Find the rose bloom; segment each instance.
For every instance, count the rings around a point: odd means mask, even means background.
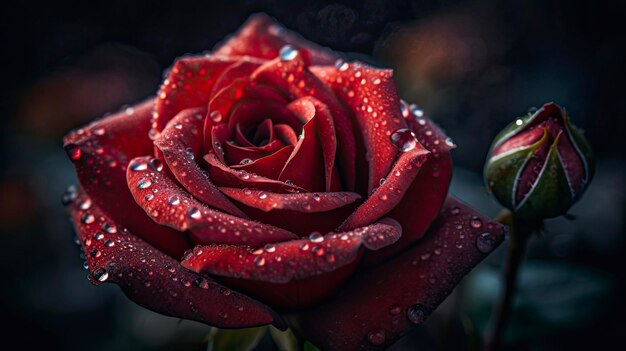
[[[65,139],[65,147],[78,173],[81,189],[70,188],[64,198],[76,227],[94,284],[114,282],[136,303],[163,314],[198,321],[221,328],[239,328],[270,324],[284,330],[287,325],[281,316],[289,312],[290,325],[319,348],[344,350],[385,348],[420,323],[438,306],[465,274],[503,240],[503,228],[447,194],[451,177],[450,140],[420,110],[398,98],[391,70],[376,68],[363,63],[342,61],[339,54],[309,42],[281,27],[265,15],[255,15],[235,34],[209,54],[179,58],[169,70],[155,97],[70,133]]]

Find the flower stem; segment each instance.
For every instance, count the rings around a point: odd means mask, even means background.
[[[527,241],[537,226],[528,222],[518,219],[510,212],[507,211],[499,215],[497,219],[502,223],[509,224],[510,228],[510,234],[508,242],[508,251],[505,263],[503,269],[503,294],[497,305],[492,317],[490,326],[487,330],[485,338],[485,351],[496,351],[500,349],[505,328],[511,313],[517,278],[521,262],[523,258]]]

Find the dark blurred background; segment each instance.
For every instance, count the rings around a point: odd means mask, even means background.
[[[460,146],[453,152],[456,167],[452,191],[482,211],[494,216],[499,208],[484,191],[480,171],[492,137],[511,120],[551,100],[566,107],[576,125],[583,128],[597,156],[597,176],[584,197],[571,211],[577,220],[556,219],[548,221],[546,233],[531,242],[513,320],[506,337],[512,350],[564,350],[609,349],[612,343],[624,345],[625,306],[623,302],[626,260],[624,233],[626,210],[626,161],[623,144],[625,40],[624,12],[617,1],[558,1],[554,0],[510,1],[313,1],[231,0],[221,4],[210,1],[133,3],[120,1],[44,5],[24,1],[2,6],[0,38],[3,82],[0,86],[1,149],[0,168],[1,296],[3,349],[39,347],[54,350],[202,350],[208,326],[161,316],[129,303],[116,286],[92,287],[72,239],[73,233],[59,198],[66,187],[76,182],[73,169],[61,147],[62,136],[71,129],[155,93],[163,72],[178,55],[208,51],[255,12],[265,12],[309,39],[337,50],[373,57],[372,62],[394,68],[401,96],[419,104]],[[502,247],[474,271],[426,324],[394,346],[393,350],[469,349],[483,330],[498,291],[497,279],[504,252]],[[266,338],[258,349],[273,349]]]

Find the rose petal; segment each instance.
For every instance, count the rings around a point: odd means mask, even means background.
[[[183,110],[173,119],[167,125],[161,134],[153,144],[161,151],[168,166],[179,183],[196,198],[211,207],[219,209],[231,214],[242,217],[247,217],[219,191],[199,166],[195,159],[199,154],[201,146],[200,129],[203,125],[204,116],[206,112],[206,108],[197,108]]]
[[[252,80],[258,84],[267,84],[275,87],[290,96],[291,100],[307,96],[311,96],[327,106],[333,117],[333,121],[337,135],[337,139],[341,141],[337,146],[338,167],[343,178],[344,190],[352,192],[355,188],[355,163],[359,164],[358,159],[364,157],[355,151],[363,149],[356,146],[360,144],[360,139],[355,139],[354,125],[351,120],[349,112],[339,101],[331,89],[310,72],[304,56],[305,52],[299,51],[295,57],[288,61],[283,61],[279,58],[270,61],[260,67],[252,75]]]
[[[464,276],[505,238],[502,226],[481,215],[454,198],[449,198],[438,219],[423,240],[408,251],[378,267],[354,277],[334,297],[300,314],[297,322],[304,337],[315,345],[325,350],[382,350],[407,333],[417,324],[422,323],[433,310],[445,299]],[[481,223],[480,227],[470,225],[470,221],[476,223],[477,219]]]
[[[311,59],[314,64],[331,64],[339,58],[333,51],[306,40],[302,38],[299,34],[287,30],[264,14],[261,13],[250,16],[249,18],[239,30],[224,43],[218,46],[215,51],[216,54],[229,56],[236,55],[248,55],[261,58],[270,59],[275,58],[283,46],[289,44],[299,48],[303,48],[311,51]]]
[[[241,208],[252,218],[261,222],[287,229],[301,236],[307,235],[314,231],[325,232],[333,230],[353,211],[357,204],[355,202],[362,197],[358,194],[350,192],[295,193],[291,194],[278,194],[266,191],[231,188],[219,188],[222,192],[240,204]]]
[[[289,126],[285,124],[278,124],[273,127],[276,138],[283,141],[284,144],[289,145],[289,144],[294,145],[297,143],[297,136],[293,129]]]
[[[203,56],[182,57],[176,60],[170,69],[157,95],[153,124],[153,128],[157,131],[161,131],[169,121],[173,118],[181,111],[188,108],[193,108],[204,106],[208,103],[213,86],[227,68],[237,61],[236,58],[230,59],[226,59],[203,55]]]
[[[327,106],[316,99],[311,97],[304,97],[293,101],[287,107],[297,116],[306,121],[316,117],[315,127],[322,150],[324,160],[325,180],[326,191],[330,191],[333,178],[333,174],[335,162],[335,157],[337,146],[337,142],[333,118]]]
[[[267,243],[288,240],[298,238],[293,233],[261,223],[255,222],[213,210],[196,200],[180,188],[171,180],[161,172],[156,172],[150,169],[133,169],[132,164],[127,173],[128,184],[135,199],[151,218],[156,222],[181,231],[189,230],[195,243],[206,244],[217,243],[221,244],[248,245],[260,245]],[[133,160],[130,164],[147,162],[147,158],[140,157]]]
[[[261,147],[243,147],[236,145],[232,142],[226,142],[222,144],[224,151],[225,163],[231,166],[245,165],[247,162],[255,160],[271,155],[284,147],[284,144],[279,140],[275,140]]]
[[[284,323],[278,315],[265,305],[215,282],[208,278],[184,269],[179,262],[154,248],[144,241],[133,235],[125,228],[117,224],[94,203],[88,210],[81,209],[81,204],[77,202],[69,205],[69,210],[91,272],[90,281],[97,286],[103,282],[118,284],[127,296],[138,304],[161,314],[197,321],[221,328],[230,328],[262,325],[272,323],[284,328]],[[91,201],[81,193],[78,198],[83,201]]]
[[[409,105],[405,101],[401,100],[401,112],[408,126],[415,134],[417,139],[423,146],[434,154],[445,153],[456,147],[456,146],[448,136],[429,118],[425,115],[423,111],[413,104]]]
[[[153,149],[152,142],[148,139],[149,122],[154,103],[152,99],[145,102],[93,123],[66,136],[63,144],[76,169],[81,185],[91,197],[92,201],[113,217],[120,224],[137,233],[146,241],[160,250],[175,257],[179,257],[188,247],[188,240],[175,231],[157,224],[148,217],[134,201],[126,182],[126,168],[130,159],[140,155],[151,154]]]
[[[379,180],[388,174],[396,157],[398,151],[389,138],[392,133],[399,129],[406,127],[398,106],[400,106],[400,100],[397,94],[395,82],[392,78],[392,70],[377,69],[357,62],[352,64],[344,63],[336,67],[311,67],[312,72],[333,89],[335,93],[354,113],[355,119],[363,136],[364,143],[368,156],[369,167],[368,194],[378,185]]]
[[[234,131],[237,124],[244,132],[249,129],[256,129],[263,120],[271,118],[274,123],[278,124],[282,123],[291,126],[294,130],[298,130],[302,128],[302,124],[284,104],[280,102],[257,100],[241,100],[234,105],[230,116],[228,120],[228,131]]]
[[[428,158],[430,152],[418,144],[415,148],[406,152],[401,154],[397,161],[384,181],[373,193],[339,228],[339,230],[348,230],[366,225],[376,220],[395,208],[401,200],[413,182],[421,168]]]
[[[234,81],[238,79],[247,77],[256,70],[259,66],[265,62],[264,60],[260,60],[252,57],[240,57],[238,61],[230,66],[226,69],[215,83],[212,89],[212,93],[210,95],[212,96],[218,93],[219,91],[228,86]]]
[[[271,179],[275,179],[277,180],[283,168],[293,151],[294,147],[295,146],[289,145],[270,155],[253,160],[252,162],[240,165],[230,166],[234,169],[247,172],[248,173],[256,174]]]
[[[354,268],[363,246],[373,250],[392,244],[399,239],[401,232],[400,226],[393,221],[374,224],[354,231],[339,233],[331,233],[324,236],[318,233],[306,239],[297,240],[270,245],[257,250],[239,246],[214,245],[197,248],[183,260],[183,266],[197,272],[203,272],[230,278],[228,281],[246,291],[252,291],[263,300],[270,301],[279,306],[296,308],[320,299],[333,291],[347,276]],[[323,277],[323,284],[319,279]]]
[[[323,152],[321,146],[322,141],[319,138],[316,132],[318,122],[318,118],[316,115],[303,126],[301,136],[298,141],[284,167],[280,174],[278,179],[285,182],[290,181],[297,185],[310,191],[324,191],[326,188]]]
[[[252,139],[253,144],[260,146],[264,145],[274,140],[273,131],[273,124],[272,119],[268,118],[259,123]]]
[[[208,170],[210,177],[216,185],[225,187],[246,188],[264,190],[279,193],[308,192],[300,187],[280,181],[268,178],[241,170],[237,170],[227,166],[219,160],[214,153],[210,153],[204,156],[204,160],[208,162]]]

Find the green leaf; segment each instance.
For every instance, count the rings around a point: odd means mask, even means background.
[[[208,338],[207,351],[219,351],[223,350],[236,351],[250,351],[256,347],[267,329],[266,325],[261,327],[238,329],[224,329],[212,328]]]
[[[288,329],[285,331],[281,331],[270,325],[269,329],[271,335],[278,348],[281,351],[299,351],[298,342],[296,336],[292,333],[290,329]]]
[[[512,343],[540,338],[560,332],[593,324],[599,316],[609,308],[614,300],[615,279],[608,274],[575,264],[551,261],[529,261],[522,266],[518,282],[518,288],[515,295],[512,314],[504,336],[506,342]],[[484,268],[477,271],[469,277],[463,300],[463,310],[470,318],[479,334],[483,336],[490,319],[495,303],[501,297],[501,272],[493,268]]]
[[[304,351],[321,351],[317,347],[310,343],[311,342],[306,341],[304,345]]]

